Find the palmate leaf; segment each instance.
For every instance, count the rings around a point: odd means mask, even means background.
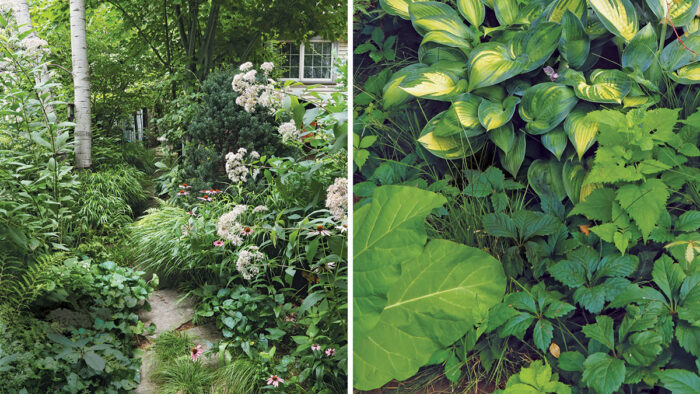
[[[559,51],[562,56],[569,64],[572,68],[577,69],[582,67],[586,62],[590,49],[590,38],[586,32],[581,19],[567,9],[561,19],[562,32],[559,42]]]
[[[674,394],[696,394],[700,385],[700,377],[696,374],[690,371],[682,369],[666,369],[658,373],[660,377],[663,387],[669,390]]]
[[[478,107],[478,119],[481,125],[488,131],[504,126],[510,121],[515,111],[517,105],[520,101],[519,97],[509,96],[502,102],[496,102],[489,100],[482,100]]]
[[[519,107],[519,112],[522,118],[526,123],[526,131],[530,134],[538,135],[543,134],[553,129],[562,122],[574,107],[578,101],[572,89],[562,84],[552,83],[542,83],[531,87],[526,90]]]
[[[583,326],[582,331],[586,337],[596,340],[611,351],[614,351],[615,347],[615,342],[613,324],[614,324],[613,320],[608,316],[602,315],[600,316],[596,316],[596,323]]]
[[[649,179],[640,185],[632,184],[628,184],[621,187],[616,194],[616,199],[624,210],[629,214],[636,224],[645,240],[656,225],[662,212],[666,209],[666,202],[669,196],[669,192],[667,187],[660,179]]]
[[[388,294],[388,302],[378,325],[366,335],[355,337],[354,381],[356,389],[367,390],[376,388],[395,378],[401,380],[414,375],[418,369],[427,363],[434,352],[451,344],[464,335],[475,322],[474,315],[477,308],[488,309],[502,298],[505,291],[505,278],[500,262],[481,250],[443,240],[433,240],[425,248],[420,257],[404,263],[401,278]]]
[[[626,371],[625,364],[623,360],[613,358],[607,354],[601,352],[592,354],[586,358],[583,364],[584,368],[582,378],[582,382],[593,389],[600,394],[611,394],[617,391],[621,386],[624,380]]]
[[[595,12],[603,26],[609,31],[615,35],[622,38],[626,41],[630,41],[634,36],[638,29],[638,17],[633,5],[630,0],[589,0],[589,3]]]
[[[379,320],[379,316],[387,301],[387,292],[398,279],[401,273],[401,262],[414,258],[419,256],[427,239],[424,223],[425,217],[434,209],[446,203],[445,198],[437,194],[413,188],[398,186],[387,186],[374,189],[372,204],[364,206],[356,211],[354,217],[356,225],[354,235],[354,295],[353,301],[355,313],[354,328],[359,336],[370,330]]]
[[[669,14],[675,27],[681,27],[690,23],[694,18],[700,4],[700,0],[671,1],[659,0],[645,0],[648,6],[659,20],[663,19]]]
[[[530,58],[523,54],[516,56],[512,53],[506,45],[496,42],[487,42],[479,45],[472,50],[469,55],[469,90],[495,85],[523,72],[527,66]]]

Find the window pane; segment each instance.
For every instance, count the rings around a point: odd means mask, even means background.
[[[304,61],[304,78],[323,79],[331,79],[332,47],[332,43],[328,42],[311,42],[306,45]]]
[[[284,55],[284,62],[280,67],[285,78],[298,78],[299,60],[300,47],[293,43],[287,42],[282,44],[281,50]]]

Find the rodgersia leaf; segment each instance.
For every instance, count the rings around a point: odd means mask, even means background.
[[[595,353],[587,357],[583,364],[584,368],[583,372],[582,381],[589,387],[593,388],[598,394],[611,394],[617,391],[621,386],[624,380],[626,370],[624,361],[612,357],[604,353]]]

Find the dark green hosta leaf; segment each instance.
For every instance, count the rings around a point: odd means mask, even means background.
[[[520,101],[519,97],[509,96],[502,102],[496,102],[489,100],[482,100],[478,107],[478,119],[481,125],[488,131],[504,126],[510,121],[515,111],[517,105]]]
[[[517,19],[519,11],[519,5],[517,0],[493,0],[493,7],[498,21],[500,25],[510,25],[515,23]]]
[[[552,83],[541,83],[526,90],[519,107],[519,112],[522,118],[526,123],[526,131],[530,134],[538,135],[543,134],[553,129],[562,122],[574,107],[578,101],[572,89],[562,84]]]
[[[527,55],[514,56],[507,46],[501,43],[495,42],[489,42],[478,45],[470,52],[469,59],[469,90],[495,85],[519,74],[525,69],[529,61]]]
[[[690,371],[682,369],[666,369],[658,373],[660,377],[663,387],[669,390],[674,394],[696,394],[700,385],[700,377],[696,374]]]
[[[511,149],[507,152],[499,151],[499,158],[502,166],[516,179],[519,170],[524,160],[526,147],[526,138],[524,133],[518,132],[515,136]]]
[[[624,49],[622,57],[622,63],[623,67],[636,68],[643,72],[647,70],[651,65],[657,51],[658,43],[656,32],[651,24],[647,24],[645,27],[638,31],[634,37]]]
[[[558,127],[542,135],[541,136],[541,141],[544,147],[552,153],[559,161],[568,143],[567,135],[564,131],[562,127]]]
[[[624,361],[612,357],[604,353],[595,353],[587,357],[583,364],[584,369],[583,371],[582,382],[600,394],[611,394],[617,391],[621,386],[624,380],[626,370]]]
[[[423,69],[429,68],[427,65],[416,63],[403,68],[392,75],[391,79],[386,84],[383,89],[383,104],[384,108],[390,108],[407,102],[414,98],[414,96],[404,91],[400,86],[404,79]]]
[[[514,129],[512,123],[509,122],[503,126],[495,129],[488,132],[487,137],[504,153],[509,152],[512,148],[515,141],[515,134]]]
[[[560,23],[564,15],[567,11],[571,12],[574,16],[580,20],[583,16],[586,11],[587,5],[585,0],[557,0],[555,4],[552,9],[548,19],[551,22]]]
[[[563,78],[566,84],[573,87],[577,97],[588,102],[603,103],[615,103],[620,104],[622,100],[630,91],[632,87],[632,81],[622,72],[618,70],[607,70],[599,69],[595,70],[590,74],[588,83],[582,72],[569,69],[564,73]]]
[[[462,336],[476,323],[475,316],[477,309],[486,310],[501,300],[505,290],[505,278],[500,262],[481,250],[443,240],[432,240],[425,248],[421,256],[403,263],[401,279],[393,286],[388,295],[388,302],[376,327],[367,334],[355,336],[354,375],[355,387],[362,390],[374,389],[393,379],[403,380],[413,375],[428,362],[434,352],[451,344]]]
[[[562,167],[562,182],[566,193],[572,203],[577,205],[580,201],[580,194],[584,178],[585,178],[586,174],[584,167],[580,164],[574,164],[572,160],[567,160]]]
[[[628,42],[634,37],[638,29],[638,17],[631,0],[589,0],[589,4],[593,9],[601,22],[608,31]]]
[[[586,32],[581,19],[568,10],[567,10],[561,19],[562,30],[561,37],[559,41],[559,51],[562,56],[569,64],[572,68],[577,69],[581,68],[585,63],[590,50],[590,38]]]
[[[540,198],[547,201],[552,200],[562,201],[566,197],[566,193],[564,187],[562,179],[562,164],[556,160],[551,160],[547,161],[538,159],[532,162],[528,169],[528,182],[530,186]]]
[[[696,53],[700,53],[700,32],[696,32],[687,37],[683,37],[683,44],[678,40],[674,40],[663,48],[659,59],[662,69],[668,71],[674,71],[686,65],[700,61],[700,58],[687,49],[690,49]]]
[[[484,230],[489,234],[498,237],[505,237],[513,239],[517,239],[518,235],[518,231],[514,221],[507,215],[503,213],[489,213],[491,214],[484,215],[482,220],[483,222]]]
[[[700,5],[700,0],[669,1],[663,0],[646,0],[646,3],[655,15],[660,21],[670,14],[674,26],[679,27],[685,26],[693,20]]]
[[[526,42],[524,51],[530,60],[523,72],[530,72],[542,66],[551,56],[556,49],[559,43],[562,30],[561,24],[550,22],[542,22],[533,27],[528,30],[525,38]]]
[[[385,186],[374,189],[372,204],[363,206],[355,212],[354,219],[358,230],[354,232],[354,275],[356,279],[354,286],[355,295],[353,299],[355,313],[354,328],[359,336],[370,330],[379,320],[379,316],[387,301],[387,294],[392,285],[398,280],[401,273],[401,263],[419,256],[427,239],[424,223],[426,216],[435,208],[442,206],[447,201],[441,195],[404,186]]]
[[[457,0],[457,7],[459,11],[469,23],[478,28],[483,22],[485,17],[485,8],[484,3],[480,0]]]

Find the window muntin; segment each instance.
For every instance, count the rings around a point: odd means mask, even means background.
[[[292,42],[284,42],[281,49],[284,56],[285,60],[282,66],[283,75],[282,79],[292,79],[301,81],[322,82],[329,82],[333,80],[332,70],[333,56],[333,43],[328,41],[312,40],[312,41],[298,45]]]

